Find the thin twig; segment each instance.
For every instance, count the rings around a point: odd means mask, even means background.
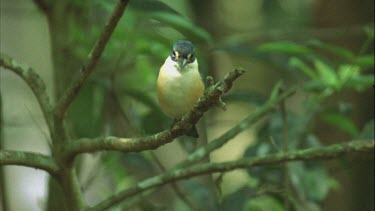
[[[356,152],[374,152],[374,146],[375,148],[374,140],[366,140],[362,141],[353,141],[340,144],[336,144],[324,147],[311,148],[293,151],[288,153],[277,153],[254,158],[245,158],[235,161],[219,163],[209,163],[198,165],[192,167],[179,169],[174,169],[157,176],[147,179],[138,183],[137,184],[106,199],[97,205],[89,209],[90,211],[105,210],[126,199],[158,186],[179,180],[193,177],[204,174],[209,174],[219,172],[227,172],[235,169],[248,168],[256,166],[265,166],[282,164],[286,162],[306,160],[325,160],[335,158],[345,154]]]
[[[37,153],[28,152],[24,152],[8,150],[0,150],[0,166],[3,165],[17,165],[35,168],[47,171],[48,172],[52,175],[54,176],[56,175],[58,171],[58,167],[54,160],[49,156],[44,155]]]
[[[51,103],[49,98],[46,92],[46,87],[44,82],[40,76],[31,68],[23,64],[18,63],[17,61],[10,57],[4,54],[0,53],[0,66],[1,66],[12,71],[22,78],[30,88],[36,97],[45,119],[48,127],[51,132],[53,124],[51,115],[52,109]]]
[[[55,115],[60,118],[62,118],[66,112],[69,106],[73,101],[79,92],[83,84],[88,77],[93,71],[105,48],[113,32],[124,12],[129,1],[130,0],[119,0],[113,11],[111,16],[105,26],[103,31],[98,40],[91,51],[88,57],[88,60],[85,66],[83,66],[79,75],[71,84],[67,89],[59,101],[55,109]]]

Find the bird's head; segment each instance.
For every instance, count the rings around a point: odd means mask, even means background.
[[[170,56],[173,61],[177,62],[180,68],[183,69],[187,64],[192,63],[195,61],[195,48],[193,44],[189,41],[183,40],[178,40],[180,41],[176,41],[173,46],[173,50]]]

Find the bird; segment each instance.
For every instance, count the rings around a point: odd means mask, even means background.
[[[180,119],[191,110],[198,99],[203,95],[204,89],[204,85],[199,71],[197,58],[196,58],[194,45],[190,41],[184,40],[179,40],[174,43],[172,52],[167,58],[160,69],[157,81],[157,94],[160,107],[163,112],[168,116],[174,119],[174,123]],[[186,135],[197,138],[199,137],[196,127],[194,125],[192,128]]]

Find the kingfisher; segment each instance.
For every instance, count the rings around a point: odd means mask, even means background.
[[[179,40],[174,43],[172,52],[167,58],[160,69],[157,81],[157,95],[161,110],[168,116],[174,119],[175,123],[191,110],[198,99],[203,95],[204,89],[204,85],[199,71],[197,58],[196,58],[194,45],[190,41],[184,40]],[[186,135],[198,138],[198,133],[195,125]]]

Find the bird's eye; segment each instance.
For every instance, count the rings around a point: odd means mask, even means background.
[[[174,58],[178,58],[179,56],[178,52],[177,51],[173,51],[172,54]]]
[[[190,60],[194,60],[194,54],[188,54],[187,59]]]

